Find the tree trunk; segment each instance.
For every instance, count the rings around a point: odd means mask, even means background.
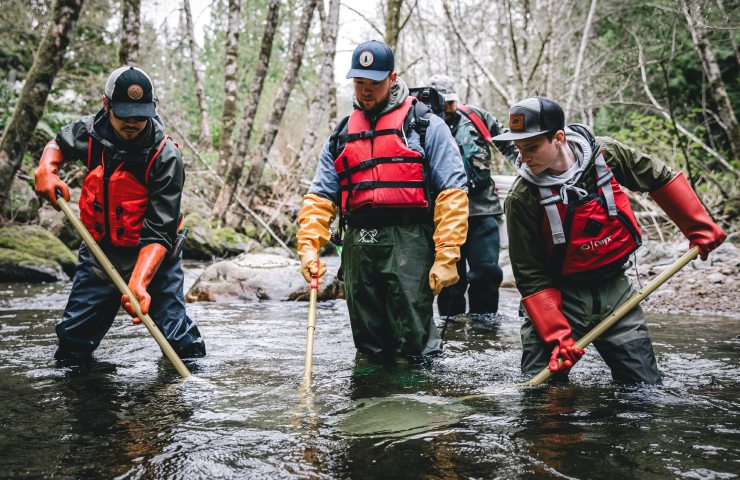
[[[190,6],[190,0],[183,0],[190,46],[196,86],[196,92],[200,114],[200,142],[208,148],[212,145],[210,134],[207,107],[201,69],[201,64],[199,58],[199,49],[195,39],[194,28]]]
[[[506,87],[511,104],[517,103],[517,92],[514,83],[514,62],[512,52],[512,39],[510,35],[506,5],[505,0],[499,0],[498,4],[499,12],[499,28],[498,35],[502,42],[502,47],[504,54],[504,69],[506,77]]]
[[[735,56],[737,62],[740,67],[740,51],[738,47],[737,43],[735,39],[735,31],[730,28],[730,23],[729,18],[726,12],[725,12],[722,0],[717,0],[718,6],[723,18],[725,26],[728,30],[728,34]]]
[[[387,0],[387,6],[385,20],[385,36],[384,41],[395,53],[397,44],[401,29],[400,15],[402,6],[404,0]]]
[[[690,0],[688,4],[684,3],[683,8],[688,25],[699,56],[705,69],[713,96],[718,108],[720,117],[725,127],[734,159],[740,160],[740,127],[730,100],[710,42],[703,26],[705,22],[702,16],[701,8],[697,0]]]
[[[251,84],[247,103],[240,126],[236,155],[230,161],[226,170],[225,181],[222,186],[212,212],[213,217],[217,219],[223,218],[232,200],[237,185],[241,177],[248,151],[250,137],[270,59],[277,25],[279,18],[280,0],[270,0],[261,42],[260,53]]]
[[[571,83],[571,87],[564,110],[566,122],[569,120],[569,113],[575,98],[578,86],[578,81],[586,49],[588,44],[588,40],[593,19],[598,0],[592,0],[582,35],[581,44],[576,62],[574,74]]]
[[[140,22],[140,0],[123,0],[121,35],[119,50],[119,66],[138,66]]]
[[[329,129],[332,133],[336,127],[337,123],[338,108],[337,107],[337,97],[336,95],[337,91],[334,76],[332,75],[329,88],[327,101],[328,105],[328,118],[327,120]]]
[[[451,10],[446,0],[444,0],[443,3],[446,15],[451,24],[456,35],[465,49],[469,56],[485,75],[494,88],[505,101],[510,106],[516,103],[506,90],[503,87],[490,70],[483,64],[475,53],[465,37],[455,19],[453,18]]]
[[[298,158],[298,165],[307,166],[309,156],[315,145],[320,122],[325,110],[334,72],[334,65],[339,17],[340,0],[329,0],[328,8],[325,14],[322,14],[322,66],[315,94],[311,102],[303,141]],[[322,13],[322,8],[318,7]]]
[[[294,86],[299,69],[303,58],[304,50],[317,0],[305,0],[299,26],[291,50],[290,58],[286,68],[285,73],[279,88],[262,137],[260,141],[259,146],[252,159],[252,166],[250,170],[244,187],[245,203],[249,206],[256,194],[270,150],[277,135],[281,120]]]
[[[79,15],[84,0],[55,0],[50,23],[36,52],[33,64],[26,78],[13,114],[6,127],[0,142],[0,213],[4,211],[5,205],[11,185],[39,121],[43,115],[47,99],[55,77],[60,68],[69,43],[69,34]]]
[[[233,133],[235,125],[237,106],[237,90],[238,50],[241,0],[229,0],[229,11],[227,33],[225,48],[224,81],[224,97],[222,113],[222,122],[219,145],[219,160],[217,166],[217,173],[222,177],[225,173],[233,152]]]

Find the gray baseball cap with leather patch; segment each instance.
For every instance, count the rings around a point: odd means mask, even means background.
[[[454,101],[460,102],[461,101],[456,92],[453,79],[445,75],[437,74],[428,79],[427,84],[439,93],[443,95],[445,102]]]
[[[521,101],[514,105],[510,110],[510,122],[509,126],[510,132],[493,137],[493,140],[520,140],[560,130],[564,130],[565,126],[564,113],[559,104],[547,98],[541,97],[533,97]]]

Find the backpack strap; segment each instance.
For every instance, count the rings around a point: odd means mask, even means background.
[[[167,135],[166,134],[162,142],[157,150],[150,160],[148,166],[146,170],[145,179],[145,181],[148,185],[148,178],[150,170],[156,158],[160,153],[164,147],[168,139],[172,140],[170,139],[172,138]]]
[[[467,117],[475,126],[484,138],[486,143],[490,143],[493,138],[482,119],[480,117],[476,112],[466,105],[461,105],[456,109],[461,113]]]
[[[348,131],[348,123],[351,116],[347,116],[338,122],[329,140],[329,148],[333,161],[337,160],[340,152],[339,148],[340,142],[343,147],[347,143]]]

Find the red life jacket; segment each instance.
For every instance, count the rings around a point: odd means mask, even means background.
[[[556,275],[571,275],[609,266],[631,254],[641,245],[641,234],[627,196],[620,188],[607,166],[608,175],[616,208],[616,215],[609,216],[607,201],[601,188],[580,200],[569,202],[567,206],[560,202],[556,203],[565,238],[565,243],[555,244],[549,219],[544,207],[542,230],[545,242],[549,270]],[[552,189],[553,198],[559,198],[559,191]],[[606,183],[606,178],[600,181],[597,173],[597,184]]]
[[[477,114],[477,113],[465,105],[461,105],[457,107],[459,111],[472,121],[472,122],[484,138],[486,143],[490,143],[493,137],[492,137],[485,124],[482,120]]]
[[[342,212],[346,214],[368,203],[372,208],[387,207],[425,208],[429,206],[425,193],[426,181],[424,173],[422,154],[409,148],[404,140],[403,124],[411,107],[418,99],[409,96],[400,107],[380,118],[374,128],[360,110],[355,110],[349,119],[347,142],[344,148],[334,163],[340,181],[342,196]]]
[[[90,136],[88,148],[87,174],[84,180],[79,204],[81,221],[96,241],[102,240],[108,233],[113,245],[131,247],[137,247],[149,198],[149,190],[146,184],[142,184],[132,173],[122,170],[125,161],[120,164],[109,178],[105,178],[105,147],[101,145]],[[169,136],[165,136],[161,144],[147,164],[145,178],[147,178],[155,158],[159,155]]]

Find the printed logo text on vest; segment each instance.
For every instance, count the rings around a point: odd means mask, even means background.
[[[598,247],[602,246],[607,245],[611,242],[612,238],[610,236],[602,240],[595,240],[597,241],[590,240],[589,243],[584,244],[580,247],[582,251],[583,250],[594,250]]]

